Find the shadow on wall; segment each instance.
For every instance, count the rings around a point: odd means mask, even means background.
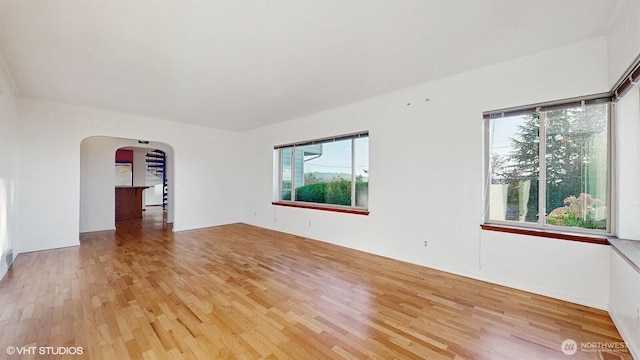
[[[10,248],[8,232],[8,227],[7,218],[9,203],[7,197],[6,185],[4,179],[0,178],[0,255],[2,255],[2,259],[0,259],[0,264],[2,264],[6,251]],[[3,266],[0,266],[0,278],[4,273],[4,266],[8,267],[10,264],[3,264]]]

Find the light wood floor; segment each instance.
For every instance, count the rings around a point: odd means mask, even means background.
[[[623,341],[606,312],[334,246],[319,242],[241,224],[174,233],[167,231],[160,216],[149,213],[144,221],[126,221],[118,223],[117,230],[80,235],[82,246],[20,255],[0,285],[0,359],[42,359],[46,356],[5,356],[7,346],[82,347],[83,356],[51,356],[52,359],[217,359],[231,358],[304,359],[324,358],[391,359],[631,359],[627,352],[579,351],[571,357],[561,353],[561,343],[567,338],[575,339],[579,348],[583,342],[613,343]]]

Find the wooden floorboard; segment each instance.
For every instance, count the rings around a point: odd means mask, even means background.
[[[618,345],[623,341],[606,312],[550,298],[495,285],[291,235],[240,224],[173,233],[165,225],[160,214],[149,213],[142,221],[119,221],[115,231],[81,234],[81,246],[19,255],[0,285],[0,358],[19,359],[403,359],[631,359],[626,349],[582,351],[581,344]],[[45,348],[82,348],[82,355],[38,355]],[[560,351],[563,340],[574,339],[579,349],[571,357]],[[10,346],[16,351],[35,346],[36,354],[8,355]]]

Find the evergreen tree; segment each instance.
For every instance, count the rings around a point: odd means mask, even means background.
[[[564,206],[570,197],[578,198],[581,193],[592,193],[606,185],[602,183],[607,178],[600,175],[606,173],[606,129],[607,123],[606,106],[589,106],[550,111],[546,112],[546,205],[547,213]],[[510,138],[512,150],[507,157],[502,170],[497,170],[496,179],[509,184],[507,204],[510,204],[507,215],[507,220],[517,220],[522,210],[517,208],[520,201],[519,197],[524,195],[520,188],[526,183],[529,188],[525,221],[536,222],[538,218],[539,159],[540,133],[540,121],[538,113],[525,116],[514,137]],[[492,165],[501,159],[492,159]]]
[[[519,198],[523,193],[520,188],[525,182],[529,181],[529,188],[526,215],[523,221],[530,222],[536,222],[538,218],[538,200],[539,168],[539,131],[540,123],[538,113],[526,116],[524,123],[518,126],[518,132],[515,137],[511,139],[513,150],[509,157],[509,162],[515,164],[511,169],[511,173],[509,178],[513,179],[508,196],[519,202]],[[517,216],[521,217],[519,207]]]

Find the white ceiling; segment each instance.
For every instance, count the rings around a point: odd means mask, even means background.
[[[622,0],[242,0],[214,1],[176,0],[172,1],[144,0],[97,1],[93,0],[0,0],[0,48],[21,96],[31,97],[225,129],[241,131],[328,109],[403,87],[505,61],[529,54],[606,34]]]

